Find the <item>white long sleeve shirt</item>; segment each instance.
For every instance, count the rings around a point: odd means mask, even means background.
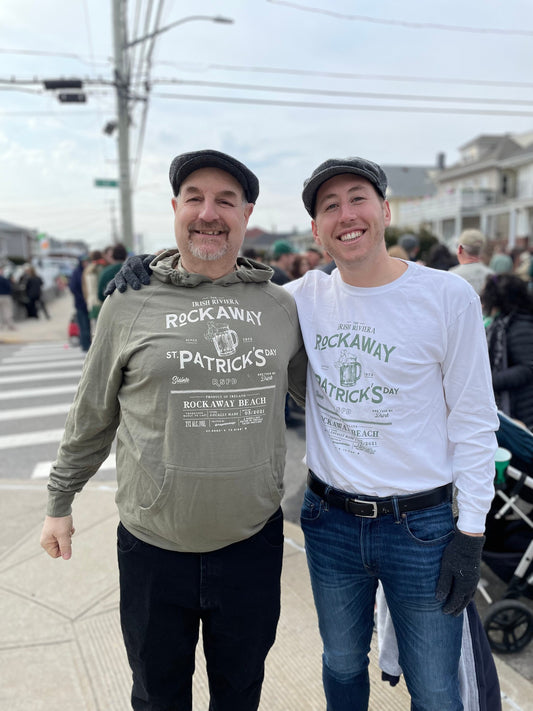
[[[301,328],[309,360],[307,380],[306,420],[306,459],[308,467],[325,482],[344,491],[381,497],[419,492],[452,482],[456,485],[459,510],[458,528],[468,532],[483,532],[486,515],[493,497],[495,434],[499,424],[494,398],[479,298],[468,282],[455,275],[409,263],[406,271],[394,282],[375,288],[356,288],[343,282],[338,269],[330,276],[316,269],[286,286],[296,300]]]

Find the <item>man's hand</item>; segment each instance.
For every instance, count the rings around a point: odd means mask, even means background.
[[[75,531],[72,516],[70,515],[63,517],[54,517],[46,516],[41,535],[40,544],[49,555],[54,558],[62,557],[65,561],[71,558],[71,538]]]
[[[463,533],[456,528],[454,537],[445,549],[442,558],[440,575],[436,590],[436,598],[440,601],[445,601],[443,608],[443,613],[459,616],[475,594],[480,575],[481,555],[486,536]]]
[[[124,263],[113,279],[108,283],[104,293],[107,298],[116,288],[121,293],[125,292],[128,286],[135,290],[140,290],[142,285],[146,285],[150,284],[150,278],[152,271],[149,265],[156,256],[151,254],[142,254],[129,257]]]

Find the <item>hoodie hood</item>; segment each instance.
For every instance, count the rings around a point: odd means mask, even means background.
[[[178,249],[167,250],[156,256],[150,265],[154,275],[161,281],[185,287],[194,287],[206,282],[224,286],[242,282],[266,282],[270,280],[274,272],[270,267],[254,260],[242,257],[237,257],[237,269],[215,280],[203,275],[186,271],[181,264],[181,258]]]

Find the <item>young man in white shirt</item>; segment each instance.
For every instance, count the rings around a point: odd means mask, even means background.
[[[304,185],[303,202],[312,220],[314,240],[335,259],[337,270],[330,276],[316,269],[286,286],[295,298],[309,361],[306,403],[308,485],[301,514],[310,573],[323,643],[323,675],[328,711],[367,711],[369,698],[368,655],[372,634],[375,594],[378,582],[382,583],[396,631],[401,664],[415,711],[462,711],[457,670],[461,647],[462,611],[473,596],[478,582],[485,517],[493,497],[495,433],[498,426],[479,299],[468,283],[452,275],[388,256],[383,233],[390,222],[386,176],[378,165],[362,158],[330,159],[318,167]],[[459,517],[455,527],[451,499],[456,486]]]

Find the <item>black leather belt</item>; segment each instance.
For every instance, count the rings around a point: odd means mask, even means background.
[[[393,499],[397,501],[399,513],[403,513],[407,511],[419,510],[439,505],[452,500],[452,483],[423,492],[392,497],[369,499],[357,499],[355,495],[351,495],[328,485],[319,479],[310,469],[307,480],[309,489],[333,506],[356,516],[370,518],[375,518],[382,515],[394,514]]]

